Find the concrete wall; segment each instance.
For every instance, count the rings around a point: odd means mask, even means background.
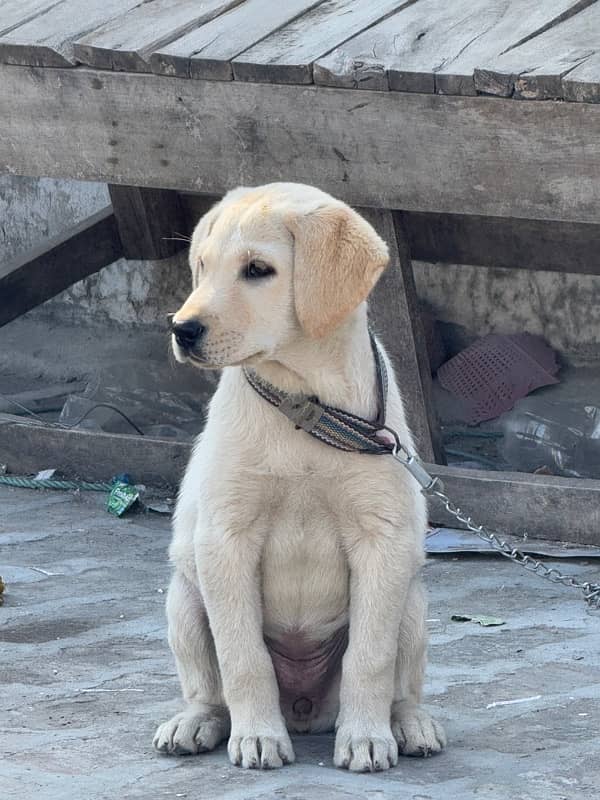
[[[477,266],[414,263],[415,280],[419,296],[427,305],[437,319],[445,323],[444,334],[451,352],[456,352],[477,336],[487,333],[513,333],[525,331],[542,335],[569,363],[578,364],[600,360],[600,276],[578,275],[564,273],[510,269],[490,269]]]
[[[108,191],[105,185],[101,184],[62,181],[44,178],[38,179],[0,175],[0,262],[38,244],[48,238],[57,235],[109,203]]]
[[[30,313],[31,318],[44,319],[59,314],[64,323],[104,322],[150,325],[163,321],[166,313],[175,311],[188,291],[191,280],[185,254],[161,261],[126,261],[122,259],[69,289]],[[106,186],[102,184],[0,176],[0,263],[13,256],[67,230],[74,224],[110,203]]]
[[[600,277],[519,270],[491,269],[467,266],[425,264],[416,262],[415,275],[419,296],[445,326],[452,350],[487,332],[513,332],[525,330],[543,335],[569,361],[576,363],[600,358]],[[111,321],[116,323],[151,325],[176,308],[191,284],[184,255],[162,262],[118,262],[73,287],[31,314],[40,318],[60,313],[65,321]],[[104,185],[39,179],[0,177],[0,260],[54,235],[108,203],[108,193]]]

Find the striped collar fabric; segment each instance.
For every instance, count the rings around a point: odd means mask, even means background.
[[[260,396],[280,411],[294,423],[297,429],[301,429],[324,443],[343,451],[374,454],[388,454],[394,451],[394,443],[389,441],[389,437],[382,438],[381,433],[385,427],[388,378],[383,355],[372,333],[371,344],[375,360],[378,397],[378,417],[373,421],[366,420],[341,409],[321,404],[317,398],[304,395],[293,395],[284,392],[263,379],[253,370],[245,368],[244,373],[249,384]]]

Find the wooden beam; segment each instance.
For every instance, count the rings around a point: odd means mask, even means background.
[[[191,236],[195,227],[201,218],[206,213],[218,202],[223,198],[220,196],[191,194],[185,193],[180,193],[179,197],[186,221],[186,234]]]
[[[515,536],[526,534],[531,537],[586,544],[600,545],[600,480],[576,479],[520,473],[493,472],[429,465],[430,472],[440,477],[451,500],[478,523]],[[455,518],[448,514],[440,502],[429,500],[429,519],[436,524],[460,527]]]
[[[181,479],[191,452],[191,444],[174,441],[156,439],[146,436],[137,436],[62,429],[18,420],[14,421],[4,414],[0,419],[0,450],[3,460],[13,474],[30,474],[46,467],[58,468],[65,476],[94,481],[106,481],[119,472],[128,472],[136,482],[158,487],[176,488]]]
[[[431,373],[414,281],[409,249],[401,220],[395,225],[392,212],[369,209],[360,209],[360,213],[369,221],[388,245],[390,250],[390,263],[371,296],[370,310],[375,329],[380,335],[393,364],[403,400],[408,423],[414,437],[417,451],[424,459],[445,463],[437,416],[434,409],[431,390]]]
[[[598,255],[600,251],[600,225],[466,215],[407,212],[405,218],[412,258],[422,261],[563,272],[589,274],[600,274]]]
[[[120,258],[123,254],[116,223],[111,207],[107,207],[78,224],[68,231],[13,259],[0,265],[0,327],[58,294],[72,285]]]
[[[177,191],[129,186],[109,185],[109,191],[123,248],[123,254],[127,259],[150,260],[166,258],[187,247],[188,243],[178,238],[186,236],[188,224]]]
[[[354,205],[424,211],[589,222],[597,222],[600,203],[600,105],[577,103],[522,103],[495,98],[352,91],[311,86],[277,86],[229,81],[198,81],[148,74],[118,73],[89,70],[23,69],[4,65],[0,67],[0,164],[8,172],[220,194],[237,185],[289,180],[313,184]]]

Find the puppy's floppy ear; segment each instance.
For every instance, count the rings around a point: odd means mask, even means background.
[[[368,295],[389,261],[388,248],[369,223],[346,205],[331,202],[304,213],[291,212],[285,221],[293,235],[295,243],[294,266],[294,287],[296,314],[303,330],[309,337],[320,338],[334,330]]]

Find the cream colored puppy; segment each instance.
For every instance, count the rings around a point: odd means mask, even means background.
[[[288,393],[303,393],[371,420],[378,416],[375,363],[367,327],[366,298],[388,262],[388,249],[369,224],[349,207],[313,187],[282,183],[234,190],[202,218],[193,235],[190,254],[194,290],[175,316],[173,346],[177,360],[224,371],[182,484],[175,517],[171,557],[175,570],[166,603],[171,643],[187,708],[159,727],[153,743],[160,752],[180,754],[210,750],[229,735],[229,760],[246,768],[274,768],[295,760],[289,732],[336,730],[334,764],[358,771],[383,770],[396,764],[398,754],[427,755],[441,750],[445,742],[442,728],[420,705],[426,646],[426,602],[419,575],[424,559],[425,502],[413,477],[390,457],[342,452],[315,440],[262,398],[248,384],[240,365],[251,366],[261,377]],[[399,390],[392,378],[389,388],[387,422],[405,443],[411,444]]]

